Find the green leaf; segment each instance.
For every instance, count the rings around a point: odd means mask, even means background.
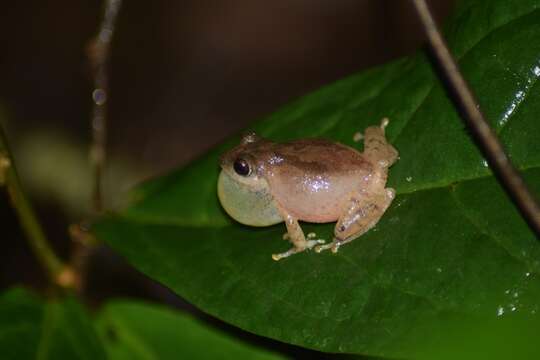
[[[413,354],[421,332],[416,331],[451,314],[497,318],[515,312],[534,317],[540,306],[540,246],[491,174],[422,53],[348,78],[301,98],[254,125],[255,131],[274,140],[322,136],[354,146],[352,134],[389,116],[388,137],[400,153],[400,159],[391,170],[388,185],[397,189],[397,198],[377,226],[362,237],[343,247],[337,255],[304,253],[276,263],[269,256],[290,246],[279,239],[285,230],[283,225],[260,229],[237,225],[222,212],[215,194],[219,155],[238,141],[236,137],[185,168],[141,186],[134,191],[134,204],[121,213],[104,219],[94,227],[96,234],[137,268],[208,313],[251,332],[322,351],[405,357]],[[447,28],[449,42],[487,117],[535,193],[540,193],[540,104],[537,81],[540,76],[540,1],[471,0],[463,2]],[[334,225],[304,224],[305,232],[313,231],[330,239]]]
[[[89,318],[80,305],[72,299],[53,301],[46,303],[23,289],[14,289],[3,293],[0,297],[0,351],[2,359],[105,359],[105,353]]]
[[[168,309],[164,307],[130,301],[116,301],[110,303],[101,311],[97,321],[97,326],[102,339],[106,346],[108,354],[111,359],[214,359],[219,358],[242,359],[281,359],[281,357],[263,351],[241,343],[219,332],[202,325],[190,317]]]

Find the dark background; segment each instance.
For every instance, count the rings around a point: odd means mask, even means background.
[[[105,180],[108,208],[120,206],[126,189],[144,179],[183,165],[215,144],[292,99],[342,77],[414,52],[423,44],[420,29],[409,0],[237,0],[125,1],[119,15],[112,51],[110,74],[108,164]],[[91,177],[87,154],[90,136],[91,76],[86,50],[100,20],[101,3],[89,0],[29,1],[3,2],[0,17],[0,121],[6,128],[21,177],[33,200],[49,237],[62,257],[68,258],[71,245],[66,229],[69,224],[89,216]],[[196,311],[167,291],[137,273],[106,249],[101,249],[91,260],[87,302],[93,306],[109,296],[127,295],[149,298]],[[0,257],[0,290],[21,282],[41,290],[46,286],[45,277],[26,245],[4,193],[0,197],[0,237],[3,247]],[[455,1],[430,1],[437,19],[443,22]],[[298,349],[283,347],[284,352],[306,354]],[[225,325],[213,324],[235,331]]]

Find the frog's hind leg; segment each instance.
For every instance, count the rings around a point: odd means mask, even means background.
[[[364,155],[375,164],[377,164],[382,168],[388,168],[398,159],[398,152],[392,145],[388,143],[385,134],[385,129],[389,123],[389,118],[382,118],[380,126],[373,126],[366,128],[364,135]]]
[[[379,220],[391,203],[395,196],[395,189],[380,187],[376,190],[371,189],[354,192],[351,196],[348,207],[339,219],[336,225],[334,233],[335,235],[334,239],[331,243],[323,245],[317,245],[314,251],[319,252],[330,248],[335,254],[340,246],[357,238],[373,227]]]
[[[313,239],[316,235],[312,233],[308,234],[308,240],[304,235],[303,231],[299,224],[297,220],[287,213],[282,210],[282,217],[284,218],[287,229],[287,234],[284,234],[283,239],[288,240],[293,244],[293,247],[286,252],[272,255],[272,258],[277,261],[281,259],[289,256],[312,248],[317,245],[326,243],[325,241],[320,239]]]
[[[373,227],[379,220],[389,206],[395,196],[395,190],[390,188],[385,188],[387,176],[387,169],[398,159],[398,153],[394,147],[387,142],[385,135],[385,129],[389,122],[388,118],[384,118],[379,126],[368,127],[365,131],[364,138],[364,150],[363,154],[368,161],[374,165],[373,174],[368,187],[354,191],[350,196],[347,206],[338,221],[335,228],[335,236],[333,242],[325,245],[319,245],[315,247],[315,251],[320,252],[327,249],[332,249],[333,252],[337,252],[339,246],[355,239],[363,234]]]

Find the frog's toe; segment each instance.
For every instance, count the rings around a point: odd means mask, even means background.
[[[389,122],[389,118],[386,117],[382,119],[380,124],[380,128],[384,131],[387,126],[388,126]]]
[[[330,244],[326,244],[324,245],[319,245],[315,246],[314,250],[316,251],[314,252],[320,253],[325,250],[329,249],[332,245]]]
[[[359,142],[364,139],[364,135],[360,132],[356,132],[353,136],[353,141],[355,142]]]
[[[297,248],[298,247],[293,247],[288,250],[288,251],[281,253],[277,254],[273,254],[272,257],[273,260],[278,261],[281,259],[288,257],[292,255],[303,251],[307,249],[307,247]]]
[[[393,200],[395,197],[396,193],[395,189],[391,188],[385,188],[387,197],[389,200]]]
[[[314,247],[315,252],[319,253],[325,250],[331,249],[332,252],[335,253],[337,252],[340,244],[334,241],[330,243],[322,245],[318,245]]]
[[[278,261],[284,258],[288,257],[296,252],[294,248],[291,249],[283,253],[276,254],[272,254],[272,259],[276,261]]]

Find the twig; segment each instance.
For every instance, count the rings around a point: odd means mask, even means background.
[[[90,152],[90,158],[94,168],[93,208],[96,213],[100,213],[103,209],[103,191],[102,176],[106,158],[107,120],[107,107],[106,107],[109,91],[108,70],[110,46],[114,32],[117,15],[122,2],[121,0],[105,0],[104,15],[97,35],[90,45],[89,56],[93,70],[94,84],[94,89],[92,93],[93,105],[93,113],[91,121],[92,137],[92,142]]]
[[[76,277],[71,269],[60,260],[50,246],[45,234],[27,197],[22,188],[11,157],[3,130],[0,127],[0,186],[5,186],[7,190],[11,203],[17,214],[21,227],[24,232],[30,248],[40,263],[46,271],[49,278],[54,284],[67,288],[72,288],[76,286]]]
[[[104,210],[103,181],[103,175],[106,159],[107,119],[107,104],[109,89],[108,71],[110,48],[114,33],[117,15],[122,4],[122,0],[105,0],[102,20],[97,35],[90,43],[88,49],[88,55],[92,69],[94,88],[92,93],[93,109],[91,120],[92,142],[90,148],[90,159],[94,172],[94,177],[92,195],[92,207],[95,215],[99,214]],[[87,268],[89,259],[97,243],[88,230],[88,224],[84,223],[72,224],[69,228],[69,233],[74,243],[70,263],[79,279],[77,290],[80,294],[84,292]]]
[[[476,144],[484,155],[498,180],[510,197],[533,232],[540,238],[540,206],[511,162],[498,138],[485,119],[471,90],[462,75],[456,63],[439,31],[425,0],[412,0],[429,41],[429,45],[446,81],[444,83],[450,93],[455,94],[452,98],[456,107],[461,111],[462,118],[477,140]]]

